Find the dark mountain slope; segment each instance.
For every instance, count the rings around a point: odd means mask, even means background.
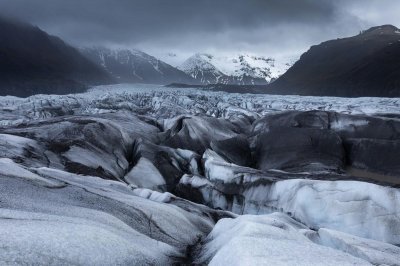
[[[396,27],[388,25],[378,27],[374,27],[354,37],[347,38],[328,41],[312,47],[283,75],[268,87],[269,92],[283,94],[290,94],[355,97],[366,96],[396,97],[400,96],[400,31]]]
[[[102,47],[83,48],[81,51],[88,59],[101,66],[115,78],[119,82],[157,84],[168,84],[174,82],[190,84],[195,84],[196,80],[191,77],[187,74],[180,70],[158,59],[143,52],[136,50],[121,49],[115,50]]]
[[[112,81],[111,77],[104,71],[82,55],[79,51],[63,42],[61,39],[49,35],[38,28],[28,24],[7,19],[0,17],[0,95],[5,95],[26,96],[39,93],[47,93],[62,94],[83,91],[87,85],[107,83]]]

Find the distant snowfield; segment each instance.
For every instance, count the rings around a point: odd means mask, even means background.
[[[0,97],[0,265],[53,264],[99,265],[103,264],[136,265],[204,264],[221,265],[400,265],[400,190],[396,187],[362,178],[355,180],[345,174],[342,163],[344,159],[343,142],[348,141],[357,148],[354,161],[370,163],[371,150],[377,149],[383,157],[382,164],[395,174],[399,171],[396,147],[400,147],[400,98],[349,98],[243,94],[138,84],[121,84],[95,87],[84,93],[67,95],[37,95],[26,98]],[[281,159],[268,149],[277,147],[282,155],[293,153],[292,163],[309,167],[295,172],[282,168],[264,169],[272,158],[278,167]],[[298,163],[296,153],[310,157],[316,161]],[[280,126],[288,135],[273,135]],[[294,110],[311,112],[281,112]],[[257,145],[266,149],[257,150]]]

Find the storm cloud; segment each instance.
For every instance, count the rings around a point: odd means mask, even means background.
[[[53,34],[61,37],[72,44],[82,46],[97,45],[133,47],[158,55],[170,53],[189,55],[195,52],[230,53],[244,51],[267,55],[303,53],[311,45],[329,39],[353,35],[363,29],[380,24],[399,24],[400,1],[394,0],[339,0],[335,1],[323,0],[153,0],[0,0],[0,14],[28,21]]]

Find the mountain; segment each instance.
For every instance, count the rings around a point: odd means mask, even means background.
[[[270,91],[282,94],[316,95],[329,96],[357,97],[362,96],[400,97],[400,30],[392,25],[382,25],[384,26],[374,27],[362,32],[357,36],[346,38],[327,41],[312,47],[305,53],[301,57],[286,73],[268,87]]]
[[[5,95],[26,96],[41,93],[46,93],[63,94],[84,91],[87,85],[110,83],[112,79],[107,73],[80,54],[78,50],[70,46],[58,38],[50,35],[40,29],[29,24],[0,17],[0,95]]]
[[[235,85],[264,85],[269,83],[277,78],[285,72],[289,68],[291,64],[278,62],[274,59],[265,57],[246,54],[242,54],[234,56],[216,56],[209,54],[201,53],[197,53],[186,60],[179,68],[203,84],[215,84],[217,83]]]
[[[101,47],[93,47],[91,48],[84,48],[80,50],[86,57],[102,67],[115,78],[118,82],[135,83],[163,84],[167,84],[175,82],[190,84],[197,83],[194,79],[182,71],[156,58],[138,50],[129,49],[115,49],[117,50]]]

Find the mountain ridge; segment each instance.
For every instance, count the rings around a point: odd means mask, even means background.
[[[232,56],[216,56],[206,53],[197,53],[184,61],[178,68],[185,72],[205,85],[212,84],[243,85],[265,85],[273,81],[286,71],[289,67],[290,63],[283,64],[270,57],[258,56],[245,53]]]
[[[73,47],[69,45],[59,38],[48,34],[39,28],[28,23],[2,17],[0,17],[0,94],[5,95],[27,96],[39,93],[50,93],[61,94],[79,92],[83,92],[89,85],[107,84],[112,82],[112,78],[96,65],[84,57]]]
[[[325,41],[318,45],[311,46],[289,70],[274,82],[269,85],[267,89],[270,92],[285,94],[311,95],[353,97],[369,96],[388,97],[396,97],[400,96],[400,61],[396,59],[400,58],[400,32],[397,27],[390,25],[384,25],[371,28],[355,36],[333,40]]]
[[[93,62],[101,66],[119,82],[145,83],[160,84],[168,84],[173,82],[177,82],[193,84],[195,80],[182,71],[160,60],[155,57],[141,51],[134,49],[112,49],[100,46],[81,48],[80,52]]]

